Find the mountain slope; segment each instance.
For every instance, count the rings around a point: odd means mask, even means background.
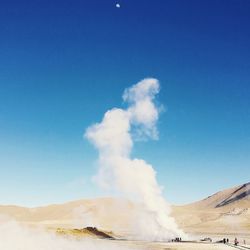
[[[218,204],[217,203],[216,208],[228,205],[235,203],[246,201],[249,202],[250,200],[250,182],[245,184],[244,184],[237,188],[225,199]]]
[[[34,208],[27,208],[15,206],[0,206],[0,215],[7,216],[25,224],[34,225],[43,225],[49,228],[82,228],[90,226],[96,227],[108,231],[113,231],[118,234],[129,233],[140,210],[134,203],[128,201],[115,198],[101,198],[97,199],[90,199],[74,201],[63,204],[52,205]],[[178,223],[186,232],[193,233],[224,233],[225,231],[229,233],[245,233],[250,234],[250,182],[242,185],[221,191],[202,200],[194,203],[182,206],[172,206],[172,215]]]
[[[250,182],[242,185],[224,190],[216,193],[200,201],[190,204],[182,206],[174,207],[173,211],[173,215],[176,219],[179,225],[181,225],[184,230],[191,233],[213,233],[226,234],[224,233],[250,234]]]
[[[239,206],[242,208],[246,208],[250,207],[250,182],[245,184],[231,188],[221,191],[202,200],[188,205],[188,206],[192,207],[196,207],[198,209],[207,208],[205,209],[214,208],[218,208],[226,206]]]

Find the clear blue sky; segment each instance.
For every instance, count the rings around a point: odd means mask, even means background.
[[[31,206],[105,195],[90,182],[96,171],[97,152],[83,137],[84,130],[91,124],[100,120],[105,111],[115,106],[123,106],[121,96],[124,89],[146,77],[155,77],[161,81],[161,91],[158,100],[164,105],[166,110],[160,117],[159,126],[160,137],[159,141],[138,142],[132,155],[145,159],[154,166],[158,173],[159,182],[165,187],[165,194],[170,203],[184,203],[197,200],[221,189],[249,181],[250,147],[250,0],[210,0],[206,1],[166,0],[120,0],[121,8],[115,8],[116,1],[108,0],[41,1],[37,0],[23,1],[2,0],[0,10],[0,203],[26,205]]]

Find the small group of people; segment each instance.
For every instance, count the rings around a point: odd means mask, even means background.
[[[182,238],[180,237],[176,237],[178,238],[172,239],[172,242],[181,242],[182,240]]]
[[[229,243],[229,239],[227,238],[228,239],[224,238],[223,237],[223,242],[224,244]]]
[[[235,237],[234,244],[236,247],[239,243],[238,239],[236,238]],[[246,245],[246,240],[243,240],[243,244]]]
[[[225,243],[223,244],[229,243],[229,239],[227,238],[223,238],[223,240],[221,242]],[[236,247],[239,243],[238,239],[236,237],[234,240],[234,244]],[[244,240],[244,242],[245,242],[245,241]]]
[[[236,247],[239,243],[238,239],[236,237],[234,240],[234,244]],[[228,239],[224,238],[222,241],[224,244],[229,243],[229,239],[227,238]],[[243,239],[243,244],[246,245],[246,241],[244,240]]]

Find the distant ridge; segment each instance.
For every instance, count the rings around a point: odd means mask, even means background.
[[[250,182],[231,188],[220,191],[200,201],[196,202],[187,205],[185,206],[189,206],[203,209],[210,208],[220,208],[226,206],[233,206],[235,205],[246,208],[250,207]]]
[[[225,206],[231,203],[238,201],[242,199],[248,198],[248,197],[250,194],[250,182],[249,182],[245,184],[244,184],[237,189],[227,198],[217,205],[216,206],[216,207],[220,207]]]

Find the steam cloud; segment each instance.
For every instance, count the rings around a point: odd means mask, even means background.
[[[131,159],[131,151],[133,147],[133,138],[149,138],[156,139],[158,136],[156,125],[159,115],[159,110],[154,101],[156,96],[159,92],[159,83],[157,79],[149,78],[141,81],[124,91],[123,100],[128,103],[128,109],[114,108],[105,113],[102,121],[91,126],[87,130],[85,134],[86,138],[93,143],[99,152],[99,170],[95,179],[102,187],[111,188],[118,191],[128,198],[138,202],[141,207],[140,212],[134,225],[135,234],[138,238],[150,240],[164,240],[172,238],[176,236],[184,238],[184,234],[177,226],[173,218],[169,216],[170,212],[170,207],[163,197],[161,188],[157,182],[156,177],[156,173],[152,166],[141,159]]]
[[[54,233],[49,233],[45,231],[36,229],[31,229],[27,227],[22,226],[14,221],[4,219],[0,218],[0,249],[3,250],[119,250],[131,250],[131,247],[122,246],[120,243],[118,246],[118,243],[113,241],[101,240],[82,239],[77,240],[73,238],[69,238],[58,236]]]

